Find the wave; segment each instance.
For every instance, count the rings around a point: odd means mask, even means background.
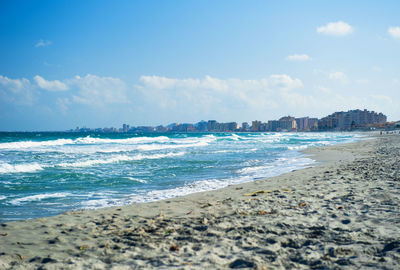
[[[139,154],[135,156],[120,155],[116,156],[106,159],[95,159],[83,161],[74,162],[70,163],[60,163],[54,166],[42,165],[35,163],[31,163],[11,165],[7,163],[0,164],[0,174],[21,173],[26,173],[40,171],[50,167],[89,167],[97,165],[115,163],[126,161],[134,161],[148,159],[160,159],[170,157],[174,157],[181,156],[185,154],[185,152],[176,152],[178,153],[157,154],[151,155],[147,155]]]
[[[197,143],[189,144],[165,145],[153,144],[149,144],[137,146],[137,148],[138,150],[147,151],[159,150],[170,149],[185,148],[194,147],[203,147],[208,145],[208,143],[206,142],[199,142]]]
[[[94,199],[83,201],[81,203],[81,207],[84,209],[95,209],[113,206],[121,206],[129,204],[127,203],[123,200],[119,199],[107,198],[103,198],[101,199]]]
[[[135,144],[139,143],[158,142],[167,142],[171,139],[165,136],[149,137],[136,137],[124,139],[113,139],[93,138],[89,136],[83,138],[79,138],[75,140],[75,143],[82,144],[102,144],[106,143],[107,144]]]
[[[73,144],[74,142],[73,140],[69,139],[56,139],[58,140],[40,141],[24,141],[14,142],[4,143],[0,143],[0,149],[14,149],[33,148],[47,146],[59,146],[69,144]]]
[[[95,138],[88,136],[84,137],[78,138],[74,140],[70,139],[62,139],[42,141],[20,141],[16,142],[0,143],[0,149],[24,149],[37,148],[49,146],[76,145],[105,144],[133,144],[155,142],[167,142],[171,140],[166,136],[150,137],[136,137],[124,139],[111,139]]]
[[[9,203],[14,205],[18,205],[25,202],[40,201],[44,199],[55,198],[61,198],[73,195],[70,193],[62,192],[60,193],[48,193],[35,195],[29,196],[24,197],[11,200]]]
[[[127,161],[134,161],[146,159],[158,159],[170,157],[174,157],[181,156],[185,154],[185,152],[179,152],[177,153],[158,154],[150,155],[145,155],[139,154],[135,156],[120,155],[116,156],[106,159],[95,159],[89,160],[70,163],[61,163],[56,165],[56,166],[61,167],[88,167],[96,165],[105,164],[115,163]]]
[[[158,190],[150,191],[144,194],[137,194],[131,195],[129,199],[125,204],[140,203],[161,200],[166,199],[183,196],[194,193],[202,192],[207,191],[214,190],[226,187],[230,185],[233,185],[252,181],[253,179],[247,176],[243,176],[241,177],[237,177],[221,179],[209,179],[195,182],[187,184],[183,186],[169,189],[162,190]]]
[[[80,205],[85,209],[93,209],[114,206],[120,206],[135,203],[141,203],[155,201],[177,197],[183,196],[194,193],[214,190],[237,184],[253,181],[261,173],[265,177],[270,177],[274,176],[297,169],[309,166],[313,161],[307,158],[280,158],[275,161],[275,164],[254,167],[242,168],[240,176],[221,179],[207,179],[186,184],[182,186],[169,189],[146,191],[141,192],[138,194],[132,194],[127,197],[118,199],[109,197],[83,201]],[[278,164],[279,168],[271,170],[269,170]]]
[[[145,180],[132,177],[123,177],[132,181],[143,183],[147,183],[147,181]]]
[[[13,173],[32,172],[43,170],[43,167],[41,166],[37,163],[29,163],[12,165],[7,163],[3,163],[1,164],[0,165],[0,173],[2,174]]]
[[[290,150],[303,150],[309,147],[308,145],[299,145],[297,146],[287,146],[287,149]]]
[[[213,179],[198,181],[179,187],[169,189],[161,190],[148,191],[141,194],[132,194],[127,197],[118,199],[107,197],[109,198],[100,198],[92,200],[83,201],[81,204],[84,209],[91,209],[102,208],[112,206],[120,206],[134,203],[138,203],[154,201],[176,197],[182,196],[198,192],[213,190],[225,187],[232,184],[237,184],[250,181],[252,180],[249,178],[231,178],[229,179]]]
[[[307,167],[314,163],[313,159],[301,156],[289,157],[287,158],[283,157],[279,158],[274,161],[270,163],[257,166],[251,166],[242,168],[236,171],[239,175],[246,176],[244,175],[250,176],[254,179],[259,178],[264,178],[276,176],[285,173],[295,170]]]

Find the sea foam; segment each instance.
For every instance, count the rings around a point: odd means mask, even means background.
[[[56,139],[58,140],[38,141],[21,141],[15,142],[1,143],[0,145],[0,149],[16,149],[31,148],[47,146],[57,146],[69,144],[73,144],[74,142],[73,140],[69,139]]]
[[[158,154],[150,155],[146,155],[140,154],[133,156],[123,155],[119,155],[115,156],[105,159],[94,159],[69,163],[61,163],[57,164],[57,166],[62,167],[88,167],[97,165],[114,163],[128,161],[136,161],[146,159],[159,159],[164,158],[181,156],[185,154],[185,152],[179,152],[177,153]]]
[[[71,139],[62,139],[42,141],[20,141],[14,142],[0,143],[0,149],[12,149],[37,148],[49,146],[76,145],[77,144],[133,144],[155,142],[167,142],[171,139],[165,136],[147,137],[136,137],[124,139],[113,139],[95,138],[88,136],[86,137],[81,137],[73,140]]]
[[[18,205],[22,203],[36,201],[40,201],[45,199],[54,198],[61,198],[73,195],[71,193],[61,192],[59,193],[48,193],[35,195],[29,196],[24,197],[11,200],[9,203],[14,205]]]
[[[13,165],[6,163],[0,163],[0,174],[15,173],[22,173],[26,172],[26,173],[38,171],[43,170],[43,167],[41,166],[37,163],[33,163],[17,164]]]

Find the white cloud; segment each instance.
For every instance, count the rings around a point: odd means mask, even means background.
[[[29,80],[24,78],[20,79],[11,79],[5,76],[0,75],[0,97],[5,100],[9,102],[26,105],[31,105],[34,103],[35,95],[34,90],[33,92],[32,86]]]
[[[59,81],[60,80],[48,81],[46,80],[42,77],[38,75],[34,77],[34,79],[40,88],[51,91],[63,91],[68,90],[68,86],[64,83]]]
[[[388,28],[388,33],[391,37],[396,38],[400,38],[400,27],[398,26],[393,26]]]
[[[157,76],[141,76],[140,80],[145,88],[160,89],[169,89],[184,88],[188,90],[201,89],[205,89],[222,92],[234,89],[241,89],[268,88],[268,86],[276,86],[282,88],[289,89],[303,86],[303,85],[300,79],[292,79],[289,75],[283,74],[275,74],[268,77],[257,80],[243,80],[234,78],[228,79],[221,79],[212,77],[208,75],[201,79],[187,78],[183,79],[169,78]]]
[[[77,76],[71,79],[67,79],[62,81],[58,80],[49,81],[38,75],[33,78],[34,84],[29,80],[24,78],[20,79],[11,79],[0,75],[0,101],[5,101],[11,103],[29,105],[33,105],[34,101],[41,97],[46,97],[44,92],[39,93],[36,89],[43,89],[59,93],[56,98],[55,103],[60,111],[64,114],[68,111],[68,108],[73,102],[83,104],[97,106],[102,106],[106,104],[129,103],[126,93],[128,88],[125,82],[118,78],[108,77],[103,77],[89,74],[83,77]]]
[[[46,47],[51,45],[52,43],[51,41],[47,40],[40,39],[35,45],[35,47]]]
[[[156,89],[167,89],[184,87],[185,88],[201,88],[212,89],[220,91],[223,91],[227,89],[226,81],[211,77],[207,75],[204,79],[194,79],[190,78],[184,79],[178,79],[170,78],[159,76],[141,76],[140,81],[147,86]]]
[[[311,60],[311,57],[306,54],[292,54],[294,55],[290,55],[286,57],[286,60],[291,61],[306,61]]]
[[[140,79],[141,82],[146,85],[152,88],[158,89],[162,89],[171,88],[175,86],[177,80],[164,77],[156,76],[141,76]]]
[[[185,116],[202,117],[216,117],[230,119],[234,119],[238,117],[244,117],[244,115],[257,114],[265,115],[266,111],[278,110],[280,105],[284,106],[289,104],[303,102],[304,100],[299,98],[293,90],[303,87],[303,83],[300,79],[291,77],[285,74],[275,74],[265,78],[249,80],[237,79],[238,78],[223,79],[207,76],[203,78],[184,78],[180,79],[155,76],[144,76],[140,77],[141,84],[137,87],[143,95],[144,103],[156,110],[166,111],[163,114],[175,115],[176,118],[182,117],[183,111]]]
[[[337,80],[342,82],[346,82],[347,81],[347,77],[343,72],[337,71],[335,72],[333,72],[329,73],[329,78],[333,80]]]
[[[303,87],[303,84],[301,80],[299,79],[292,79],[289,75],[283,74],[280,74],[276,75],[271,75],[269,79],[272,85],[282,89],[288,89],[299,88]]]
[[[317,27],[317,33],[334,36],[345,36],[351,34],[354,30],[352,26],[345,22],[341,21],[336,21],[338,22],[330,22],[327,24],[323,26]]]
[[[72,96],[73,100],[78,103],[90,105],[101,106],[107,103],[127,103],[126,92],[127,87],[124,81],[118,78],[108,77],[102,77],[94,75],[89,74],[83,77],[77,76],[74,79],[66,80],[66,84],[71,88],[77,88],[77,94]]]

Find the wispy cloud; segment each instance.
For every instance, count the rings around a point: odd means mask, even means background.
[[[318,27],[317,28],[317,33],[333,36],[345,36],[351,34],[354,30],[352,26],[345,22],[341,21],[336,21],[338,22],[329,22],[328,24]]]
[[[290,55],[286,57],[286,60],[291,61],[307,61],[311,60],[311,57],[309,55],[305,54],[292,54],[294,55]]]
[[[220,115],[228,118],[237,117],[240,111],[250,115],[256,112],[263,114],[267,111],[278,109],[279,105],[283,103],[287,105],[297,101],[302,103],[303,99],[299,98],[295,92],[297,88],[302,88],[303,84],[301,80],[297,78],[293,78],[286,74],[274,74],[264,78],[245,80],[236,78],[222,79],[209,76],[202,78],[171,78],[159,76],[140,76],[141,85],[137,85],[137,89],[142,92],[145,104],[152,104],[152,108],[158,108],[158,110],[163,110],[178,117],[183,112],[189,115]]]
[[[17,79],[11,79],[5,76],[0,75],[0,100],[4,100],[12,103],[24,105],[33,105],[35,98],[35,92],[29,80],[25,78]]]
[[[141,76],[140,80],[146,88],[159,89],[174,89],[178,88],[193,89],[207,89],[215,91],[223,92],[226,90],[253,88],[263,88],[274,87],[274,86],[287,89],[302,87],[303,85],[301,79],[294,79],[286,74],[274,74],[269,76],[269,78],[264,78],[256,80],[243,80],[234,78],[228,79],[219,79],[208,75],[203,78],[183,78],[185,79],[170,78],[159,76]]]
[[[68,86],[64,83],[58,80],[50,81],[46,80],[40,76],[38,75],[34,77],[34,79],[40,88],[43,89],[50,91],[63,91],[68,90]]]
[[[388,33],[391,37],[395,38],[399,38],[400,40],[400,27],[398,26],[393,26],[388,28]]]
[[[52,43],[52,41],[40,39],[35,45],[35,47],[46,47],[51,45]]]
[[[129,102],[127,99],[126,94],[127,86],[125,82],[118,78],[108,77],[101,77],[96,75],[88,74],[84,77],[76,76],[72,79],[66,80],[67,85],[72,88],[76,88],[78,94],[72,95],[72,100],[78,103],[89,105],[98,106],[102,106],[108,103],[125,103]]]

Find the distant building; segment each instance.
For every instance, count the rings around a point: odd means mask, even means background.
[[[298,131],[302,131],[309,130],[309,125],[308,123],[309,117],[303,117],[301,118],[297,118],[295,119],[297,124],[297,129]]]
[[[134,127],[136,128],[132,129],[132,131],[137,132],[145,132],[143,133],[149,132],[153,132],[155,131],[155,127],[149,126],[137,126],[139,127]]]
[[[215,120],[208,120],[207,125],[208,132],[209,131],[211,132],[216,131],[216,129],[217,121]]]
[[[156,127],[155,126],[155,131],[158,132],[167,132],[169,129],[168,128],[161,125],[160,125]]]
[[[192,132],[196,131],[196,130],[193,124],[185,123],[183,124],[179,124],[173,127],[172,126],[172,131],[177,132]]]
[[[318,125],[319,130],[350,130],[363,127],[367,125],[374,124],[382,124],[387,121],[387,117],[381,113],[377,113],[373,111],[361,110],[351,110],[346,112],[340,111],[342,112],[336,112],[323,118],[319,120]]]
[[[129,131],[130,126],[127,124],[123,124],[122,131],[123,132],[125,133]]]
[[[237,122],[227,122],[229,123],[224,123],[225,127],[224,125],[224,131],[226,132],[230,132],[237,131],[239,128],[239,126]]]
[[[196,126],[198,131],[201,132],[207,132],[208,130],[208,123],[205,121],[201,121],[197,123]]]
[[[279,128],[282,130],[290,131],[294,131],[297,130],[297,123],[294,117],[288,116],[287,116],[279,119]]]
[[[279,121],[277,120],[269,120],[267,126],[267,130],[272,131],[278,131],[279,127]]]
[[[247,122],[243,122],[242,124],[241,131],[249,131],[250,129],[250,127],[248,123]]]
[[[263,132],[268,131],[268,124],[263,122],[259,125],[259,131]]]
[[[318,118],[309,118],[308,121],[308,126],[310,131],[314,131],[318,130]]]
[[[297,131],[310,131],[317,130],[318,128],[318,118],[300,117],[302,118],[295,118],[297,125]]]
[[[252,122],[251,130],[255,132],[260,131],[260,126],[262,122],[257,120],[253,121]]]

